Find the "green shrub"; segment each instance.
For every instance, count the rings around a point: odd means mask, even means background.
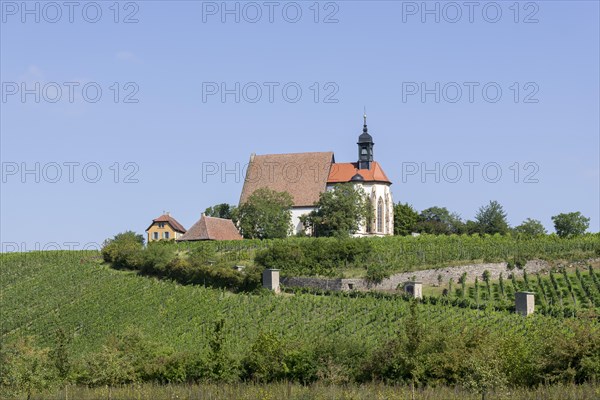
[[[156,274],[160,275],[165,273],[169,264],[175,259],[175,249],[164,242],[150,242],[142,254],[142,262],[140,266],[140,270],[145,273]]]
[[[367,267],[366,277],[367,281],[377,284],[382,282],[384,279],[389,278],[390,274],[386,269],[387,268],[377,265]]]
[[[143,245],[143,236],[140,241],[140,236],[131,231],[118,234],[112,239],[106,240],[101,250],[102,256],[105,262],[111,263],[115,268],[132,269],[138,269],[143,263],[142,255]]]
[[[272,333],[268,332],[261,332],[258,336],[251,348],[250,351],[242,361],[243,379],[257,382],[266,383],[285,379],[288,368],[285,362],[285,346],[279,337]]]

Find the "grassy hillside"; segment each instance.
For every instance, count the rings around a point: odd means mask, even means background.
[[[2,290],[0,301],[1,336],[5,338],[34,334],[44,344],[51,344],[54,328],[61,327],[73,335],[73,349],[76,354],[98,350],[109,335],[123,332],[132,326],[160,342],[168,343],[176,349],[184,349],[190,346],[206,348],[208,337],[215,321],[223,316],[226,320],[225,330],[231,338],[228,345],[233,354],[242,355],[261,330],[270,330],[289,340],[297,340],[309,343],[315,340],[351,340],[372,349],[378,342],[393,337],[408,309],[408,303],[401,299],[350,298],[346,297],[305,295],[276,297],[271,295],[233,294],[226,291],[191,285],[183,286],[173,282],[139,276],[135,272],[114,270],[102,263],[96,252],[50,252],[2,255]],[[424,310],[430,320],[450,324],[457,320],[468,321],[490,327],[520,327],[523,319],[508,313],[483,314],[470,310],[428,306]],[[528,320],[532,324],[542,324],[545,318]]]
[[[418,372],[420,383],[470,386],[481,373],[494,377],[485,387],[534,385],[546,382],[579,382],[600,378],[600,324],[597,319],[561,319],[540,315],[524,318],[508,312],[481,311],[433,304],[413,304],[399,297],[351,296],[345,295],[320,296],[310,295],[234,294],[226,291],[144,277],[130,271],[117,271],[105,265],[97,252],[42,252],[1,255],[0,336],[4,347],[30,335],[36,346],[50,348],[50,355],[57,348],[56,333],[59,327],[67,337],[66,352],[74,369],[64,378],[66,382],[96,385],[142,381],[175,382],[223,379],[231,380],[252,379],[263,381],[286,379],[301,382],[321,381],[337,383],[379,380],[402,383]],[[131,333],[142,338],[147,345],[131,345]],[[126,368],[108,377],[103,374],[112,368]],[[414,360],[421,366],[416,370],[405,360]],[[219,368],[231,368],[226,377]],[[213,362],[227,359],[216,369]],[[108,361],[121,360],[115,365]]]

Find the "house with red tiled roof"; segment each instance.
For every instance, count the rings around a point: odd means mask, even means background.
[[[232,220],[207,216],[203,213],[200,218],[187,232],[177,239],[179,241],[192,241],[215,240],[242,240],[242,237]]]
[[[149,242],[161,240],[176,240],[186,233],[186,229],[175,219],[171,216],[169,212],[167,212],[162,215],[154,219],[150,225],[146,230],[147,234],[147,241]]]
[[[392,183],[388,178],[380,164],[374,160],[373,153],[374,141],[368,131],[365,114],[363,130],[358,139],[358,157],[357,162],[337,163],[333,152],[317,152],[259,155],[252,154],[250,159],[239,203],[243,204],[254,191],[260,188],[268,188],[280,192],[286,190],[293,198],[291,235],[307,230],[300,221],[301,216],[310,213],[315,207],[321,193],[327,190],[332,190],[336,184],[351,183],[362,188],[370,198],[375,217],[371,223],[364,222],[354,236],[384,236],[393,234],[393,199],[390,187]]]

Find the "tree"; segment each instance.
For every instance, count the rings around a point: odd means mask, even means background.
[[[204,212],[205,216],[214,217],[228,219],[232,219],[235,212],[236,207],[225,203],[221,203],[207,208]]]
[[[447,208],[434,206],[423,210],[419,215],[418,222],[416,228],[419,232],[434,234],[446,234],[461,233],[463,230],[463,223],[459,215],[455,213],[450,213]]]
[[[350,235],[357,231],[362,223],[366,223],[372,218],[373,210],[368,197],[362,188],[351,184],[336,184],[333,189],[321,193],[318,201],[315,205],[316,209],[300,219],[305,226],[312,228],[312,234],[315,236],[335,236],[342,237]]]
[[[20,394],[24,394],[28,400],[31,398],[34,393],[47,390],[51,387],[55,377],[55,371],[48,355],[49,350],[36,347],[31,337],[20,338],[15,342],[10,344],[2,343],[0,350],[0,395],[8,397],[18,396]]]
[[[241,233],[245,238],[256,239],[286,238],[291,229],[291,208],[293,205],[293,200],[290,194],[286,192],[279,192],[266,188],[261,188],[252,193],[246,201],[236,211],[234,216],[238,222]]]
[[[262,331],[258,335],[248,354],[242,361],[242,366],[244,377],[251,380],[264,383],[283,379],[287,366],[285,362],[285,346],[281,339],[272,332],[266,332]]]
[[[409,235],[416,230],[419,219],[419,214],[412,206],[407,203],[403,204],[399,203],[394,206],[394,235],[400,235],[404,236]]]
[[[547,234],[546,230],[540,221],[534,219],[528,218],[518,226],[514,228],[515,233],[521,234],[527,236],[535,237],[536,236],[541,236]]]
[[[464,231],[460,233],[465,233],[471,235],[480,233],[479,230],[479,226],[476,222],[471,220],[467,220],[464,225],[463,230]]]
[[[111,239],[105,241],[101,250],[101,253],[105,262],[112,263],[115,268],[130,268],[134,269],[138,267],[141,261],[144,239],[143,235],[139,235],[132,231],[127,231],[116,235]]]
[[[233,362],[228,356],[224,348],[226,339],[224,327],[225,321],[224,317],[219,317],[215,322],[213,328],[213,333],[209,340],[209,346],[208,369],[209,379],[214,382],[230,380],[233,374]]]
[[[134,231],[126,231],[121,233],[116,234],[112,239],[108,239],[104,242],[104,246],[105,245],[111,242],[122,242],[129,241],[137,243],[143,245],[145,241],[144,235],[135,233]]]
[[[582,212],[573,212],[569,213],[562,213],[552,217],[555,229],[558,236],[563,237],[575,236],[580,235],[585,233],[589,226],[590,218],[587,218],[580,213]]]
[[[480,234],[494,234],[496,233],[505,234],[509,231],[509,226],[506,219],[507,216],[502,207],[497,201],[490,201],[489,205],[480,207],[480,208],[475,218]]]
[[[482,400],[485,400],[488,392],[501,390],[508,385],[505,371],[502,370],[501,352],[494,346],[494,342],[489,338],[489,334],[481,331],[481,328],[476,328],[471,338],[468,339],[471,348],[464,354],[458,382],[471,391],[480,393]]]
[[[69,376],[72,367],[69,354],[69,341],[65,332],[62,328],[58,328],[55,333],[55,345],[49,353],[50,362],[53,362],[56,369],[57,375],[62,381],[66,381]]]

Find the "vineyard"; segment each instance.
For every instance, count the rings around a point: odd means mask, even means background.
[[[505,277],[501,276],[499,280],[490,280],[484,271],[482,276],[476,277],[475,284],[466,284],[459,279],[459,282],[449,282],[443,285],[425,288],[425,301],[474,308],[482,308],[491,307],[495,309],[513,310],[515,302],[515,293],[519,291],[535,292],[535,300],[537,312],[550,315],[561,316],[575,316],[578,312],[600,314],[600,273],[590,265],[586,268],[561,268],[531,275],[524,269],[522,277],[517,278],[516,274],[509,274]]]
[[[499,385],[526,386],[556,382],[583,382],[600,377],[600,325],[597,318],[558,318],[538,314],[526,319],[508,311],[451,307],[439,303],[415,304],[399,296],[338,294],[325,296],[306,294],[235,293],[194,285],[183,286],[174,282],[141,276],[132,271],[117,271],[104,264],[98,252],[34,252],[17,254],[2,254],[2,282],[0,300],[1,339],[4,344],[32,336],[37,346],[54,348],[58,329],[66,334],[73,370],[73,383],[98,384],[89,371],[104,371],[109,367],[99,362],[109,356],[105,354],[115,337],[134,333],[153,343],[150,348],[164,351],[154,360],[185,363],[174,376],[172,366],[150,374],[141,372],[133,378],[107,382],[115,384],[157,379],[161,382],[177,382],[204,379],[198,372],[200,360],[213,360],[216,347],[224,354],[234,370],[229,379],[288,380],[338,382],[388,381],[398,383],[407,382],[412,375],[385,366],[400,362],[386,359],[391,354],[406,354],[400,338],[423,337],[412,356],[424,365],[418,382],[469,385],[482,368],[495,377],[489,388]],[[544,278],[538,290],[546,292],[545,302],[565,301],[565,290],[574,295],[572,302],[597,301],[597,275],[582,271],[573,275]],[[266,372],[251,362],[262,357],[281,357]],[[508,299],[516,288],[521,289],[525,282],[505,282],[504,292]],[[469,288],[469,297],[479,292],[481,301],[488,301],[481,288]],[[501,288],[491,286],[494,301],[501,301]],[[529,288],[538,291],[537,278],[528,277]],[[215,346],[215,331],[221,339]],[[122,344],[113,351],[122,352]],[[491,353],[496,361],[488,362]]]
[[[51,343],[54,328],[59,326],[74,335],[73,347],[75,351],[85,353],[98,348],[110,333],[135,326],[161,341],[167,341],[177,349],[193,346],[205,347],[207,343],[205,339],[213,328],[213,322],[223,316],[227,317],[226,332],[237,340],[228,342],[232,354],[242,354],[262,329],[274,332],[285,339],[309,343],[317,339],[328,338],[334,341],[340,337],[348,338],[369,348],[394,336],[399,323],[408,311],[408,303],[402,299],[390,298],[306,295],[277,297],[268,295],[232,294],[225,291],[195,286],[182,286],[171,282],[140,277],[130,272],[115,271],[101,264],[94,253],[83,253],[79,257],[66,253],[40,253],[21,255],[3,255],[2,290],[0,317],[3,338],[18,335],[35,335],[45,344]],[[424,309],[430,322],[451,324],[457,321],[495,327],[523,329],[523,318],[507,313],[479,313],[472,310],[429,306]],[[527,321],[527,324],[544,324],[544,318]]]

